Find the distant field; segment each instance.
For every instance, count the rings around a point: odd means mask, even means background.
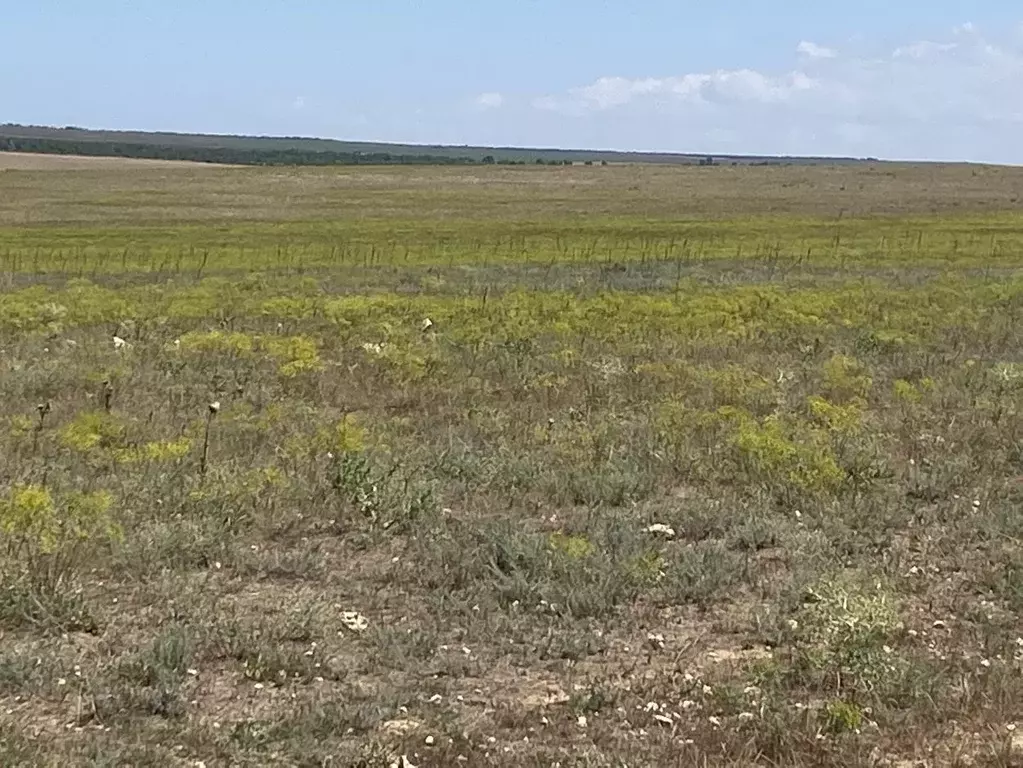
[[[211,222],[337,222],[343,227],[404,219],[410,228],[435,227],[439,222],[485,221],[495,229],[517,229],[531,222],[550,234],[577,224],[592,226],[620,217],[641,220],[654,231],[706,220],[736,219],[740,229],[748,218],[778,215],[784,228],[794,217],[829,226],[840,219],[883,216],[887,218],[949,213],[1015,215],[1023,185],[1023,169],[983,166],[904,165],[809,167],[665,167],[642,165],[595,167],[392,168],[231,168],[199,164],[9,155],[5,162],[43,163],[41,173],[22,173],[4,180],[4,190],[13,192],[0,200],[0,224],[50,223],[143,228],[150,225],[203,226]],[[98,172],[57,178],[42,172],[65,161]]]
[[[104,157],[88,157],[68,155],[52,155],[4,152],[0,152],[0,170],[30,170],[34,171],[57,170],[99,170],[151,168],[183,166],[211,167],[204,164],[187,161],[175,161]]]
[[[1023,762],[1023,259],[1022,170],[979,166],[248,168],[0,155],[0,644],[0,765],[831,766],[1014,766]]]

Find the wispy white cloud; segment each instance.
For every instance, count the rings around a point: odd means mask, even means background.
[[[812,59],[832,59],[837,57],[838,53],[833,49],[819,45],[809,41],[802,41],[797,47],[797,52],[804,57]]]
[[[476,106],[483,109],[496,109],[502,107],[505,101],[504,96],[498,92],[488,92],[479,95],[475,101]]]
[[[925,59],[934,56],[938,56],[954,50],[959,46],[956,42],[940,43],[929,41],[918,41],[904,46],[897,47],[893,53],[893,58]]]
[[[951,159],[998,159],[1023,161],[1023,147],[1016,149],[1023,120],[1023,34],[1007,34],[1004,39],[992,38],[973,25],[962,25],[935,39],[908,41],[883,53],[863,48],[838,51],[806,40],[798,45],[789,67],[771,71],[740,68],[636,78],[609,75],[560,93],[536,94],[531,102],[535,115],[552,113],[573,119],[579,133],[600,136],[606,146],[638,146],[653,149],[784,154],[873,154],[890,157],[929,157]]]
[[[603,77],[589,85],[574,89],[562,97],[552,96],[539,97],[533,104],[540,109],[578,113],[594,110],[610,110],[644,98],[656,97],[680,102],[703,103],[751,102],[765,104],[786,102],[801,93],[815,89],[819,84],[814,78],[801,71],[775,76],[748,69],[738,69],[660,78],[630,79],[622,77]]]
[[[292,108],[295,110],[303,110],[306,105],[306,101],[304,97],[300,95],[295,98],[292,103]]]

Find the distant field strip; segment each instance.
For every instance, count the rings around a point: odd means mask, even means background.
[[[136,272],[173,274],[227,270],[295,270],[343,267],[429,266],[460,265],[676,263],[686,265],[725,260],[795,269],[801,266],[999,267],[1023,267],[1023,216],[1004,214],[978,216],[827,220],[781,216],[694,222],[662,219],[615,218],[582,220],[483,222],[477,220],[430,222],[412,220],[245,222],[230,225],[210,223],[136,227],[38,226],[0,228],[0,273],[100,275]]]

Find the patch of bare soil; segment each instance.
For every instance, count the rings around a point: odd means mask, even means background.
[[[228,165],[204,163],[189,161],[131,158],[41,154],[10,152],[0,152],[0,170],[59,170],[63,171],[76,170],[99,170],[138,167],[146,168],[161,167],[203,167],[212,168],[237,167]]]

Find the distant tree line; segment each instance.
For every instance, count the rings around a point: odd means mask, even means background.
[[[374,165],[395,164],[467,165],[606,165],[610,162],[708,166],[839,165],[880,162],[875,158],[779,157],[755,156],[718,156],[686,154],[485,147],[475,146],[428,146],[327,140],[296,136],[284,137],[105,131],[67,125],[62,128],[0,123],[0,150],[42,153],[190,160],[202,162],[253,165]]]
[[[76,155],[190,161],[219,164],[280,166],[379,165],[404,164],[427,165],[467,165],[477,163],[472,157],[450,157],[427,154],[397,154],[385,152],[364,153],[291,149],[249,149],[218,147],[180,146],[115,141],[37,138],[0,135],[0,149],[12,152],[64,155]]]
[[[529,164],[527,160],[523,159],[506,159],[508,158],[497,159],[492,155],[487,155],[481,159],[481,163],[485,165],[516,165],[523,166]],[[545,159],[541,157],[532,161],[537,165],[562,166],[571,166],[575,164],[574,160],[557,158],[551,159]],[[593,161],[586,161],[584,165],[593,165]],[[607,161],[603,161],[602,165],[607,165]]]

